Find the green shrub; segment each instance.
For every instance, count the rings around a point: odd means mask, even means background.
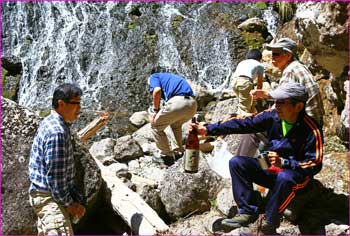
[[[264,42],[264,39],[260,33],[256,32],[242,32],[242,36],[245,42],[245,43],[249,49],[261,49]]]
[[[256,2],[256,4],[255,4],[257,8],[263,10],[267,8],[269,6],[265,3],[267,2]]]

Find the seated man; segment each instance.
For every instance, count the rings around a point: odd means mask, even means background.
[[[308,116],[305,111],[305,103],[308,97],[304,87],[298,83],[292,82],[286,82],[270,93],[271,97],[275,100],[275,109],[266,111],[241,119],[235,118],[225,122],[220,122],[204,126],[195,124],[191,124],[190,129],[196,128],[199,135],[218,135],[240,133],[254,133],[266,131],[268,135],[268,159],[271,165],[268,169],[263,169],[256,159],[243,156],[236,156],[231,159],[229,165],[232,182],[233,195],[239,209],[238,214],[232,219],[226,219],[221,223],[228,228],[232,229],[248,225],[256,220],[261,209],[254,204],[254,199],[253,183],[270,189],[270,196],[265,208],[265,217],[260,229],[263,234],[276,234],[276,229],[280,223],[280,216],[294,197],[297,190],[304,188],[313,176],[317,174],[322,168],[323,149],[323,137],[314,119]]]

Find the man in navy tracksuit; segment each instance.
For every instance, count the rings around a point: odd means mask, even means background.
[[[265,217],[261,227],[262,234],[275,234],[280,222],[280,216],[291,201],[295,196],[296,191],[305,187],[312,177],[320,171],[322,167],[323,149],[323,140],[322,131],[318,129],[317,123],[305,113],[305,103],[308,97],[304,87],[297,83],[289,82],[280,86],[274,91],[270,92],[270,96],[275,100],[275,109],[271,110],[267,110],[255,115],[249,116],[242,119],[238,118],[234,118],[225,122],[220,122],[204,126],[193,124],[192,123],[190,129],[195,128],[200,135],[218,135],[240,133],[254,133],[267,131],[269,140],[268,151],[268,159],[271,165],[268,169],[262,169],[257,160],[253,158],[242,156],[235,156],[230,160],[229,165],[232,181],[233,196],[239,208],[238,214],[234,218],[222,220],[223,225],[232,229],[245,226],[256,221],[258,217],[259,211],[258,206],[254,205],[253,183],[269,188],[270,192],[270,196],[265,209]]]

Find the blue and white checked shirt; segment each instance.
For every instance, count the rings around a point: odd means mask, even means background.
[[[75,194],[76,190],[74,182],[75,170],[72,144],[70,137],[70,131],[68,125],[60,115],[53,110],[50,115],[43,120],[40,125],[34,139],[31,151],[29,163],[29,176],[31,183],[29,191],[51,192],[54,200],[68,208],[74,201],[72,197]]]

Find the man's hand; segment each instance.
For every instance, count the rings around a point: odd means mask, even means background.
[[[75,201],[72,205],[67,208],[66,209],[68,213],[74,217],[80,218],[84,216],[85,212],[85,207],[80,204],[76,202]]]
[[[197,123],[190,123],[189,126],[189,131],[192,131],[193,129],[197,130],[197,134],[200,135],[204,135],[204,137],[207,133],[207,130],[205,126],[202,125]]]
[[[276,167],[281,167],[281,158],[278,154],[277,152],[269,151],[268,154],[268,158],[270,163]]]
[[[157,112],[154,112],[152,115],[151,120],[150,118],[150,123],[153,124],[155,119],[157,115]]]
[[[251,89],[250,94],[253,98],[254,100],[261,99],[265,99],[269,97],[268,92],[266,90],[260,89],[254,89],[256,90],[252,90]]]

